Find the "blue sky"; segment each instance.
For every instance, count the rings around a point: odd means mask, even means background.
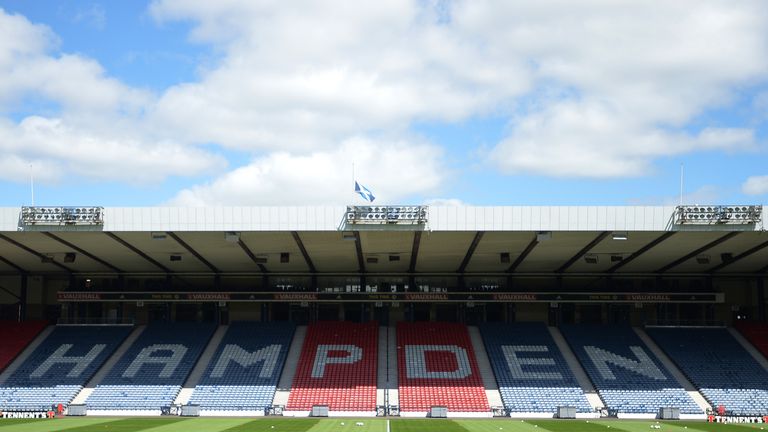
[[[684,168],[685,203],[765,203],[768,193],[768,14],[761,1],[687,1],[656,3],[542,0],[513,2],[394,0],[385,4],[307,1],[291,2],[165,0],[125,2],[0,0],[0,173],[0,206],[29,205],[33,176],[35,204],[129,206],[180,205],[336,205],[354,202],[352,174],[384,203],[500,205],[672,205],[679,200],[681,164]]]

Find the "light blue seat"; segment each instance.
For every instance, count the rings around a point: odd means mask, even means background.
[[[199,405],[202,410],[225,410],[246,411],[263,410],[272,404],[276,388],[295,329],[294,324],[286,323],[235,322],[230,325],[228,330],[191,397],[189,403]]]
[[[574,406],[578,412],[590,412],[591,408],[584,394],[555,344],[545,325],[540,323],[517,323],[515,324],[482,324],[480,328],[484,342],[497,382],[504,406],[509,412],[532,413],[555,413],[560,406]]]
[[[181,387],[205,348],[216,327],[212,324],[186,323],[155,323],[148,326],[115,365],[86,401],[89,409],[98,410],[158,410],[171,404],[179,393]],[[153,363],[152,359],[167,359],[173,356],[178,353],[178,363],[173,367],[162,361]],[[135,361],[143,352],[148,361],[144,362]],[[181,347],[181,351],[173,351]]]

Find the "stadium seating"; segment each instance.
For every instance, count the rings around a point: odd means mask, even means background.
[[[593,410],[546,327],[543,323],[518,323],[516,324],[485,324],[480,327],[487,353],[495,374],[504,406],[509,412],[524,413],[555,413],[560,406],[575,407],[578,412],[589,412]]]
[[[271,404],[295,328],[293,324],[283,323],[234,322],[229,327],[217,350],[192,395],[189,403],[200,407],[204,411],[247,411],[262,410]]]
[[[205,347],[215,329],[215,325],[192,323],[156,323],[148,326],[115,365],[86,401],[90,410],[158,410],[171,404]]]
[[[304,343],[286,407],[287,411],[308,411],[315,405],[327,405],[330,411],[374,412],[376,408],[376,385],[378,324],[374,322],[359,324],[347,322],[317,322],[308,327]]]
[[[433,406],[446,406],[449,412],[490,412],[489,406],[475,356],[466,326],[462,324],[421,322],[412,323],[400,322],[397,326],[398,374],[400,412],[426,412]]]
[[[739,343],[725,328],[648,328],[647,332],[677,365],[702,394],[715,408],[722,405],[729,412],[736,415],[765,415],[768,411],[768,373]]]
[[[57,326],[29,357],[6,381],[0,389],[0,410],[42,410],[50,408],[52,404],[68,404],[130,332],[132,328],[127,326]]]
[[[622,326],[571,325],[560,329],[595,386],[607,407],[621,414],[657,414],[662,407],[678,407],[681,414],[699,414],[703,412],[659,361],[643,343],[631,327]]]
[[[2,335],[2,341],[0,344],[0,371],[4,370],[29,343],[47,326],[47,321],[24,321],[20,322],[10,321],[0,321],[0,335]]]

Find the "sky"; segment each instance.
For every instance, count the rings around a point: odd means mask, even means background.
[[[361,202],[353,193],[354,179],[369,188],[379,204],[488,205],[676,205],[682,199],[685,204],[763,204],[768,202],[768,11],[763,0],[687,0],[643,2],[632,0],[390,0],[386,1],[160,0],[144,1],[0,0],[0,205],[159,206],[345,205]]]

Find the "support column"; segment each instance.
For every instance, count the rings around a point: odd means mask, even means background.
[[[29,275],[25,273],[21,275],[19,299],[19,321],[23,321],[26,320],[27,310],[27,301],[28,281]]]
[[[765,293],[765,280],[762,276],[757,279],[757,290],[758,314],[758,318],[760,322],[765,322],[766,318]]]

